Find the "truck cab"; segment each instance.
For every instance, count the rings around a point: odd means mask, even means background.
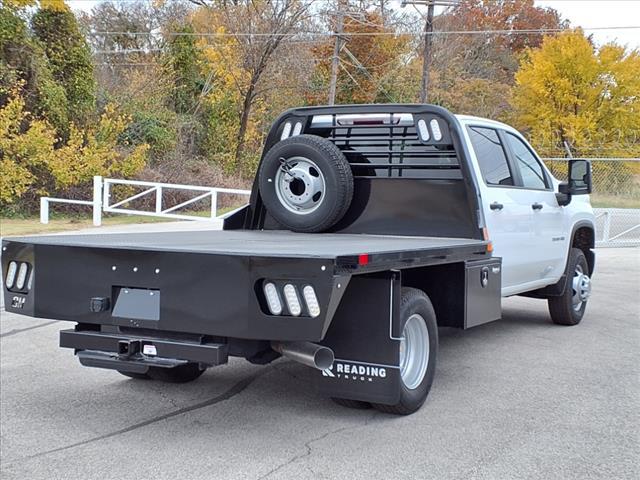
[[[503,265],[502,286],[502,295],[506,296],[531,292],[557,283],[564,274],[570,248],[576,245],[583,250],[593,271],[594,214],[587,195],[577,196],[568,204],[564,204],[560,190],[561,182],[554,177],[525,138],[513,127],[499,122],[477,117],[458,115],[472,161],[474,173],[478,183],[486,225],[494,246],[494,255],[501,257]]]

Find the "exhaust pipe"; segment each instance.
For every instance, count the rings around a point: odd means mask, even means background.
[[[334,359],[334,353],[330,348],[309,342],[272,342],[271,345],[273,349],[288,358],[304,365],[321,370],[329,369],[333,365]]]

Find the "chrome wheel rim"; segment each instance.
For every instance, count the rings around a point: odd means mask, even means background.
[[[583,269],[581,265],[576,265],[572,281],[572,304],[575,311],[580,311],[583,305],[587,300],[591,293],[591,281],[588,275],[584,273]]]
[[[326,186],[324,175],[315,162],[305,157],[293,157],[288,159],[281,159],[281,166],[278,170],[275,179],[275,187],[277,196],[280,202],[288,211],[302,215],[310,214],[319,208],[324,201]]]
[[[418,314],[412,314],[405,324],[400,344],[400,371],[402,381],[407,388],[412,390],[418,387],[423,380],[427,370],[429,359],[429,333],[425,322],[422,316]]]

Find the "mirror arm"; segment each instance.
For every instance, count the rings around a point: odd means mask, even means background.
[[[558,188],[559,192],[555,194],[559,206],[566,206],[570,204],[571,200],[571,195],[568,182],[565,182],[560,183]]]

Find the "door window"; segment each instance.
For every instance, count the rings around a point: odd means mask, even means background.
[[[506,138],[520,171],[523,184],[523,187],[531,189],[546,189],[548,185],[543,168],[531,151],[523,141],[514,135],[507,132]]]
[[[487,185],[502,186],[513,186],[514,183],[505,152],[499,138],[496,130],[489,128],[469,126],[468,130],[473,147],[484,179]]]

